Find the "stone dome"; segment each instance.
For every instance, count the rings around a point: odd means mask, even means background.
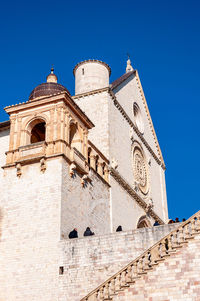
[[[62,85],[57,83],[57,78],[55,74],[53,73],[54,69],[52,67],[51,72],[47,77],[47,82],[45,83],[43,83],[34,88],[32,92],[30,93],[29,100],[32,100],[38,97],[45,96],[46,96],[63,92],[68,92],[66,93],[70,94],[68,90]]]

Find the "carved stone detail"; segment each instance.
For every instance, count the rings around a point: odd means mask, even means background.
[[[46,169],[46,163],[44,158],[43,157],[40,161],[40,168],[41,172],[43,172],[44,173]]]
[[[22,174],[22,170],[21,165],[19,162],[16,166],[17,172],[17,177],[21,177]]]
[[[133,169],[135,182],[138,183],[138,187],[142,193],[147,194],[149,188],[148,181],[148,174],[147,167],[144,156],[142,152],[139,148],[140,147],[136,147],[134,148],[133,157]]]
[[[76,165],[73,163],[72,163],[69,168],[69,172],[71,177],[74,177],[76,170]]]

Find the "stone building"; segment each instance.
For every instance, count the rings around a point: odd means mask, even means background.
[[[106,63],[96,60],[87,60],[76,65],[74,69],[75,83],[75,95],[71,96],[68,90],[57,82],[57,78],[52,69],[46,81],[34,88],[26,102],[5,107],[10,121],[0,122],[1,197],[0,202],[0,301],[27,300],[56,301],[79,300],[170,232],[174,231],[175,225],[165,225],[168,221],[168,215],[165,182],[165,165],[137,71],[132,68],[130,60],[127,61],[126,73],[110,84],[109,79],[111,69]],[[111,282],[107,282],[107,295],[104,285],[86,300],[111,300],[114,295],[121,300],[133,300],[124,293],[125,299],[115,294],[123,287],[128,287],[130,281],[123,284],[111,294]],[[190,230],[198,231],[198,218],[194,217],[192,226],[186,227],[190,236]],[[70,240],[68,237],[70,230],[78,228],[78,238]],[[83,233],[88,225],[96,235],[84,238]],[[123,231],[116,234],[116,229],[121,224]],[[170,251],[169,238],[164,245]],[[152,228],[156,220],[161,226]],[[154,256],[149,252],[148,260]],[[174,239],[171,246],[175,248]],[[129,275],[126,269],[124,274]]]

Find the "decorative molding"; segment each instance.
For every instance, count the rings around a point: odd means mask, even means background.
[[[106,88],[102,88],[86,92],[79,94],[75,94],[77,95],[72,96],[72,99],[75,99],[88,96],[91,95],[92,95],[104,92],[108,92],[110,88],[108,87],[104,87]]]
[[[84,189],[87,185],[88,180],[88,176],[87,175],[83,175],[81,179],[81,184]]]
[[[76,168],[77,168],[75,164],[73,163],[71,164],[70,165],[69,169],[70,177],[74,178],[73,177],[75,176]]]
[[[165,165],[161,150],[159,145],[158,141],[153,124],[150,113],[148,108],[147,103],[142,86],[139,76],[137,69],[136,71],[135,69],[136,73],[136,81],[141,95],[146,112],[149,123],[152,131],[153,135],[157,150],[159,154],[161,162],[165,169]]]
[[[46,170],[46,163],[44,158],[43,157],[40,161],[40,170],[43,174]]]
[[[128,193],[139,205],[139,206],[143,208],[146,213],[147,211],[149,215],[156,220],[161,224],[164,224],[163,220],[151,209],[153,208],[149,208],[148,204],[136,193],[126,181],[119,173],[119,172],[114,169],[111,166],[110,169],[110,174]]]
[[[147,149],[151,154],[159,165],[165,170],[165,166],[162,162],[154,152],[143,136],[134,124],[133,122],[122,107],[118,101],[115,95],[111,89],[108,90],[110,91],[108,91],[112,99],[114,104],[116,107],[120,112],[125,119],[133,129],[134,131],[141,140]]]
[[[93,149],[97,152],[102,159],[108,164],[109,164],[109,161],[97,147],[89,140],[88,141],[88,146],[91,146],[92,148]]]
[[[21,165],[19,162],[17,165],[16,163],[17,177],[21,177],[22,173],[22,170]]]

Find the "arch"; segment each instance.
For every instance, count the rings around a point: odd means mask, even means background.
[[[69,144],[70,146],[75,148],[79,151],[82,152],[81,145],[82,145],[81,142],[81,138],[77,123],[76,123],[73,121],[71,121],[69,127]]]
[[[134,102],[133,105],[133,112],[135,125],[142,134],[144,133],[144,125],[141,112],[140,108],[136,102]]]
[[[40,117],[36,118],[35,118],[28,123],[26,131],[26,144],[31,144],[39,142],[45,141],[46,137],[46,120]]]
[[[23,123],[22,128],[24,130],[30,130],[30,124],[31,126],[33,122],[39,119],[43,121],[47,124],[51,123],[50,122],[49,117],[44,113],[40,113],[37,115],[32,114],[31,116],[27,117]]]
[[[143,216],[141,216],[138,221],[137,224],[137,228],[146,228],[151,227],[151,223],[150,222],[145,215]]]
[[[45,135],[46,131],[45,126],[46,126],[45,122],[41,122],[37,123],[32,129],[31,132],[30,140],[31,144],[33,143],[45,141]]]
[[[92,149],[89,147],[88,150],[88,163],[90,166],[91,160],[90,158]]]

